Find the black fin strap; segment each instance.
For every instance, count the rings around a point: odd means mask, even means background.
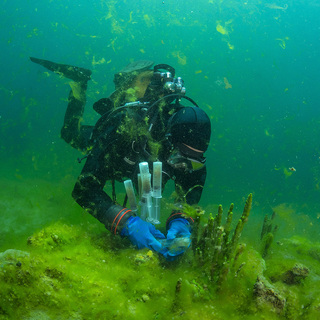
[[[128,198],[127,194],[126,194],[124,199],[123,206],[124,207],[126,207],[127,202]]]
[[[116,197],[115,184],[115,180],[113,177],[112,182],[112,198],[114,203],[116,203]]]

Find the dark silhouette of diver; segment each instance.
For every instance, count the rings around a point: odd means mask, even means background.
[[[127,237],[139,248],[147,247],[162,254],[170,260],[183,253],[186,248],[173,252],[160,243],[166,237],[150,223],[141,219],[124,205],[119,205],[116,201],[114,182],[130,178],[137,190],[139,162],[146,161],[152,169],[152,161],[161,161],[163,165],[162,180],[163,187],[170,179],[174,180],[176,193],[176,209],[169,216],[166,223],[167,239],[173,240],[179,237],[190,238],[193,219],[183,212],[183,204],[195,205],[199,202],[206,177],[206,161],[204,154],[208,147],[211,133],[211,124],[208,116],[193,100],[185,96],[184,81],[179,77],[175,78],[175,68],[162,63],[153,67],[153,61],[135,61],[114,75],[115,91],[108,97],[95,102],[92,108],[102,116],[93,127],[81,124],[85,104],[87,84],[91,77],[91,70],[30,57],[31,61],[74,81],[68,100],[68,105],[61,131],[61,137],[74,148],[86,153],[86,162],[71,194],[76,202],[106,226],[112,233]],[[107,181],[112,181],[113,193],[111,198],[103,189]],[[182,106],[181,100],[191,102],[192,106]]]

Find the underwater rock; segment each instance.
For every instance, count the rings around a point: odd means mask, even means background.
[[[293,236],[292,238],[288,239],[283,239],[284,245],[295,250],[296,253],[300,255],[308,256],[317,261],[320,262],[320,243],[308,240],[309,239],[298,236]]]
[[[150,298],[147,294],[143,294],[142,297],[141,296],[143,302],[146,302],[150,300]]]
[[[52,318],[46,312],[37,310],[35,311],[31,311],[29,316],[28,314],[28,316],[23,319],[25,320],[51,320]]]
[[[28,252],[13,249],[9,249],[5,251],[0,253],[0,266],[2,266],[6,264],[11,264],[20,267],[21,265],[20,259],[23,258],[30,256]]]
[[[265,307],[263,306],[268,305],[272,306],[275,312],[280,313],[282,312],[286,304],[286,299],[282,297],[279,293],[275,291],[274,287],[264,278],[258,275],[256,283],[254,285],[253,294],[256,301],[258,307]]]
[[[303,265],[298,263],[296,264],[295,264],[293,268],[285,272],[283,275],[282,281],[287,284],[291,285],[296,284],[300,284],[302,280],[306,278],[309,274],[309,269]]]
[[[34,234],[27,239],[27,244],[32,247],[36,247],[41,248],[47,251],[62,250],[64,246],[73,244],[76,244],[81,234],[80,228],[58,222]]]

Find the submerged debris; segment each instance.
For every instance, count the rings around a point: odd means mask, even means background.
[[[180,295],[182,283],[182,278],[179,278],[176,284],[175,290],[175,294],[172,305],[171,310],[172,308],[172,312],[176,313],[180,313],[183,312],[182,306],[180,302]]]
[[[298,264],[295,264],[293,268],[285,272],[283,275],[282,281],[287,284],[291,285],[296,284],[300,284],[302,280],[303,280],[308,276],[310,271],[309,270],[308,268],[301,264],[297,263]]]
[[[273,308],[276,313],[281,313],[285,307],[286,303],[286,299],[279,294],[275,289],[265,278],[258,276],[257,280],[254,286],[253,295],[256,301],[258,308],[266,307],[268,308],[269,307]]]

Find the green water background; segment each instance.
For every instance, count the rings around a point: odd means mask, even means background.
[[[292,216],[286,218],[282,231],[292,235],[299,231],[310,237],[319,233],[320,153],[319,69],[320,30],[318,21],[320,7],[317,1],[276,1],[276,5],[285,9],[270,8],[265,1],[160,1],[55,1],[44,0],[40,1],[3,1],[1,8],[0,34],[1,52],[0,94],[1,98],[0,121],[1,152],[0,203],[1,214],[0,249],[22,246],[30,234],[53,221],[62,219],[72,223],[81,223],[88,218],[73,201],[71,194],[75,181],[82,168],[76,161],[79,154],[59,138],[70,87],[67,80],[46,72],[43,68],[30,62],[29,56],[85,67],[93,71],[92,80],[89,84],[85,123],[92,124],[99,118],[91,107],[94,102],[109,95],[113,90],[113,74],[133,60],[144,59],[172,65],[176,68],[176,74],[184,79],[187,92],[211,117],[213,129],[211,144],[207,153],[208,177],[200,204],[205,207],[234,202],[237,210],[241,210],[246,196],[252,191],[254,196],[253,221],[261,221],[264,214],[283,204],[293,207]],[[225,89],[224,77],[233,87]],[[297,228],[304,221],[309,228]],[[296,172],[289,171],[290,166],[296,168]],[[119,192],[123,192],[123,187],[118,185]]]

